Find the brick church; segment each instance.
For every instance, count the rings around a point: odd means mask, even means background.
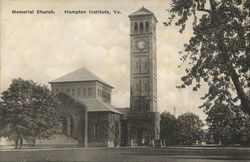
[[[156,49],[156,28],[157,20],[154,14],[143,7],[130,15],[129,14],[130,22],[130,61],[130,108],[117,108],[111,104],[112,92],[113,87],[97,76],[86,69],[82,68],[76,70],[50,82],[51,86],[52,92],[61,96],[61,103],[60,114],[61,118],[60,125],[57,132],[60,134],[76,140],[80,144],[87,146],[105,146],[109,147],[120,146],[126,146],[153,145],[159,139],[160,129],[160,116],[157,110],[157,72]]]

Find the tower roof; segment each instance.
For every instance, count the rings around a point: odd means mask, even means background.
[[[157,23],[157,20],[154,14],[154,13],[143,7],[138,10],[129,15],[130,19],[132,17],[141,16],[145,16],[146,15],[150,16],[150,15],[154,17],[156,20]]]
[[[110,87],[110,88],[114,88],[108,84],[100,78],[85,68],[83,67],[79,69],[78,69],[63,76],[49,82],[50,83],[68,82],[72,82],[87,81],[97,81],[106,85]]]

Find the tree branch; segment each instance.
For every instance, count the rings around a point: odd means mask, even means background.
[[[207,9],[202,8],[198,8],[197,6],[197,11],[201,11],[209,13],[211,13],[211,11]]]
[[[201,4],[199,0],[195,0],[197,3],[197,11],[201,11],[209,13],[210,13],[212,12],[208,9],[205,9],[205,5],[204,7],[205,4]]]
[[[239,77],[235,70],[235,68],[234,70],[231,66],[230,68],[230,74],[229,74],[235,87],[237,94],[239,97],[241,101],[241,106],[244,112],[248,113],[250,116],[250,101],[247,96],[242,87],[240,84]]]
[[[215,0],[211,0],[209,1],[210,3],[211,10],[212,12],[216,10],[216,4]]]
[[[227,50],[222,50],[227,48],[226,47],[224,44],[224,39],[225,41],[224,34],[223,30],[222,29],[219,33],[218,42],[218,46],[220,50],[222,55],[223,55],[225,59],[224,60],[226,64],[229,75],[231,79],[236,90],[236,92],[241,102],[241,110],[249,115],[250,115],[250,98],[249,100],[243,88],[240,83],[239,76],[236,72],[236,71],[233,66],[231,62],[230,58],[227,52]]]

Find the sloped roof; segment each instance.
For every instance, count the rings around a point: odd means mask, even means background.
[[[98,81],[112,88],[114,88],[108,84],[100,78],[85,68],[83,67],[79,69],[78,69],[63,76],[49,82],[50,83],[68,82],[72,82],[87,81]]]
[[[122,119],[127,119],[127,117],[130,111],[130,108],[128,107],[124,108],[115,108],[119,111],[122,112],[123,116],[122,115]]]
[[[111,104],[100,101],[96,99],[77,99],[80,103],[84,104],[88,109],[89,112],[111,112],[119,114],[123,114],[123,113],[119,111],[114,107],[116,106],[111,105]]]
[[[143,7],[138,10],[129,15],[130,16],[144,15],[152,15],[153,13],[147,9]]]
[[[156,17],[155,17],[154,13],[143,7],[138,10],[129,15],[129,17],[141,16],[146,15],[152,15],[156,20],[157,21]]]

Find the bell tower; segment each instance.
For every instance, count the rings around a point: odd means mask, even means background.
[[[131,141],[131,145],[149,145],[153,139],[159,139],[159,135],[160,125],[159,127],[160,117],[157,111],[157,72],[156,49],[156,28],[157,20],[154,14],[150,11],[143,7],[142,8],[133,13],[129,15],[130,21],[130,104],[129,127],[129,141]]]

